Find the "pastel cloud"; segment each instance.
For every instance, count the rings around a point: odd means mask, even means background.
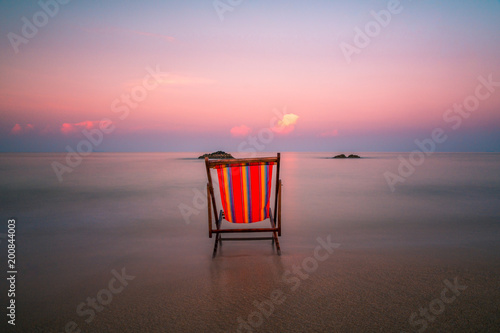
[[[321,133],[320,132],[319,137],[333,137],[338,136],[338,130],[336,129],[332,129],[334,130],[329,130]]]
[[[23,127],[23,126],[19,124],[15,124],[12,129],[11,128],[10,134],[16,135],[34,130],[34,126],[32,124],[28,124]]]
[[[99,121],[82,121],[84,122],[74,123],[63,123],[60,129],[60,131],[64,134],[68,135],[70,134],[79,132],[85,129],[91,129],[98,126],[99,125]]]
[[[249,127],[245,125],[241,125],[241,126],[232,127],[230,131],[232,136],[237,137],[244,137],[251,133],[252,129]]]
[[[14,124],[16,125],[12,128],[10,133],[16,135],[16,134],[20,134],[22,130],[22,129],[21,125],[17,124]]]
[[[283,115],[282,119],[278,120],[276,125],[272,128],[273,131],[282,134],[287,134],[291,132],[295,129],[295,124],[296,124],[299,117],[298,115],[292,113],[288,113]]]

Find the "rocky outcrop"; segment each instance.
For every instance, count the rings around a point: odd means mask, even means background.
[[[339,154],[341,155],[337,155],[332,158],[360,158],[360,156],[359,155],[351,154],[348,156],[347,156],[344,154]]]
[[[208,157],[210,159],[234,159],[234,157],[230,154],[223,151],[215,151],[217,152],[209,153],[205,154],[198,157],[199,159],[203,159],[206,157]]]

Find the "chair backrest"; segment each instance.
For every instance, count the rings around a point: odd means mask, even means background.
[[[220,196],[223,208],[225,219],[230,222],[235,223],[249,223],[262,221],[270,217],[270,208],[271,186],[273,174],[273,166],[276,165],[276,189],[275,194],[277,197],[277,189],[279,178],[279,169],[280,153],[275,157],[240,159],[212,160],[205,158],[209,186],[212,196],[212,203],[216,215],[217,209],[214,198],[210,169],[215,169],[218,175]],[[274,210],[276,210],[276,204]]]

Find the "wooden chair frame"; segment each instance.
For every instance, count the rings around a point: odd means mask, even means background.
[[[206,170],[208,179],[207,188],[208,223],[209,233],[209,237],[212,238],[212,234],[215,234],[214,248],[212,257],[216,256],[218,244],[222,247],[222,241],[253,240],[272,240],[272,245],[276,247],[278,255],[281,254],[278,236],[281,236],[281,191],[282,183],[280,177],[280,153],[275,157],[237,159],[225,159],[209,160],[208,157],[205,157]],[[229,229],[221,229],[222,221],[224,217],[224,213],[222,209],[219,212],[218,210],[215,198],[211,174],[210,170],[219,165],[250,163],[258,162],[274,162],[276,166],[276,171],[275,175],[276,179],[275,186],[274,210],[270,210],[269,218],[271,226],[270,228],[251,228]],[[230,237],[222,237],[222,233],[246,233],[249,232],[271,232],[273,236],[267,237],[238,238]],[[213,227],[212,213],[215,221],[215,230]]]

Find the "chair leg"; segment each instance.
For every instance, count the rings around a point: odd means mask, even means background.
[[[272,233],[273,234],[272,245],[275,245],[277,250],[278,255],[281,255],[281,253],[278,238],[277,234],[274,230]],[[270,216],[270,223],[272,228],[275,228],[275,224],[273,218],[272,212],[273,211],[269,210]]]
[[[276,232],[273,232],[273,240],[275,243],[275,244],[277,251],[278,255],[281,255],[280,247],[278,238]]]
[[[216,255],[218,243],[219,243],[222,248],[222,242],[221,235],[220,233],[216,233],[216,237],[215,238],[213,254],[212,258],[214,258]],[[223,211],[221,210],[219,214],[219,218],[216,222],[217,231],[218,229],[219,231],[223,216]]]
[[[221,234],[217,233],[215,238],[214,247],[212,258],[214,258],[216,256],[218,243],[219,242],[221,241],[219,239],[220,235]]]

